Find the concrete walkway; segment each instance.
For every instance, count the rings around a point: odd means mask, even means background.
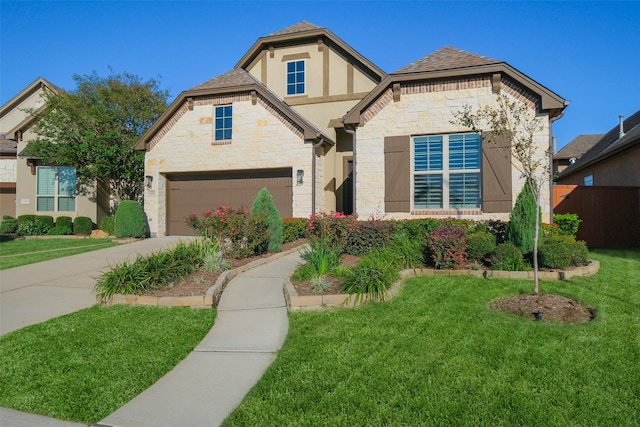
[[[220,302],[214,327],[190,355],[155,384],[97,425],[126,427],[131,426],[217,426],[233,411],[275,358],[286,336],[288,325],[287,311],[283,293],[283,280],[301,261],[297,251],[284,256],[238,275],[227,285]],[[2,334],[95,304],[95,298],[90,292],[95,282],[93,278],[113,264],[138,253],[150,252],[175,243],[179,238],[160,238],[147,240],[117,247],[3,271],[0,276],[2,284],[0,290]],[[71,427],[81,425],[0,408],[0,424],[4,427],[38,426],[47,427]]]

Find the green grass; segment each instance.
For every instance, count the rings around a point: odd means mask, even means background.
[[[111,239],[94,239],[58,238],[49,238],[45,239],[22,239],[6,241],[0,243],[0,270],[6,269],[43,261],[115,246],[119,245]]]
[[[542,323],[490,310],[487,306],[490,301],[509,295],[532,292],[531,281],[479,279],[468,277],[422,277],[408,280],[402,293],[391,301],[353,310],[291,313],[289,335],[275,362],[238,408],[225,422],[226,426],[263,425],[293,426],[436,425],[477,426],[546,425],[563,426],[610,425],[640,425],[640,251],[597,251],[589,256],[602,262],[598,275],[564,282],[541,282],[541,292],[559,294],[578,299],[596,308],[596,319],[588,324],[572,325]]]
[[[100,308],[96,306],[16,331],[0,338],[0,406],[46,415],[60,419],[93,424],[109,415],[155,382],[188,355],[214,324],[215,310],[196,310],[184,308],[113,306]]]

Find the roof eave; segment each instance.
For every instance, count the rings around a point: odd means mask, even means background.
[[[38,77],[38,78],[17,94],[6,103],[0,107],[0,117],[4,116],[7,112],[12,110],[17,107],[20,103],[39,87],[46,87],[52,90],[57,93],[64,91],[57,86],[49,82],[42,77]]]
[[[578,162],[565,169],[558,175],[558,179],[563,179],[602,161],[607,159],[636,146],[640,144],[640,138],[636,138],[626,143],[604,150],[598,155],[582,163]]]

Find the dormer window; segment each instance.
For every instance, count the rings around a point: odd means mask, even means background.
[[[305,60],[300,60],[298,61],[293,61],[287,62],[287,95],[296,95],[305,93]]]

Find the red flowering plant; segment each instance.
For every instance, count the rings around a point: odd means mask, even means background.
[[[266,236],[268,232],[266,222],[262,216],[252,216],[249,209],[242,208],[235,210],[228,206],[221,205],[215,210],[208,209],[200,217],[195,213],[185,218],[186,225],[192,228],[200,235],[218,242],[225,256],[232,258],[241,258],[251,256],[264,251]]]
[[[323,212],[319,212],[307,218],[308,231],[310,240],[321,241],[330,247],[336,248],[343,252],[348,241],[351,231],[356,229],[357,225],[356,217],[352,215],[348,215],[338,212],[334,212],[327,214]]]

